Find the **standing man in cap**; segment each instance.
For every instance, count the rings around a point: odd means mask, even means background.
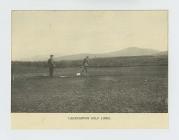
[[[84,74],[84,72],[87,77],[89,63],[89,57],[87,55],[86,58],[85,57],[82,63],[82,74]]]
[[[49,74],[50,77],[53,77],[54,70],[55,64],[53,59],[53,55],[50,55],[50,58],[48,60]]]

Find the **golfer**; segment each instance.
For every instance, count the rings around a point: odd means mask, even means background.
[[[53,77],[55,64],[53,59],[53,55],[50,55],[50,58],[48,60],[49,74],[50,77]]]
[[[82,76],[84,73],[87,77],[88,68],[89,64],[89,57],[87,55],[86,58],[84,58],[82,65]]]

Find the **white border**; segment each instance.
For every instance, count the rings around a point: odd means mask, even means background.
[[[62,140],[62,139],[66,140],[73,139],[73,140],[92,139],[100,140],[101,139],[105,140],[109,139],[118,140],[118,139],[125,140],[151,140],[149,139],[158,140],[178,140],[179,136],[177,133],[179,129],[179,86],[176,85],[179,83],[179,49],[177,49],[179,46],[179,7],[178,9],[179,1],[177,0],[0,0],[1,5],[0,6],[0,138],[4,140],[33,140],[52,140]],[[115,130],[11,130],[10,125],[10,67],[11,33],[11,17],[10,19],[11,10],[169,10],[169,107],[170,127],[168,130],[154,129],[143,129],[121,130],[123,129]]]

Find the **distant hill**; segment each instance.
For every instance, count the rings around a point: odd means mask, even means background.
[[[161,51],[163,52],[160,52],[156,55],[168,55],[168,51]]]
[[[56,57],[57,62],[59,60],[77,60],[82,59],[87,56],[89,56],[91,58],[95,58],[110,57],[128,56],[139,56],[152,55],[156,55],[160,53],[159,51],[151,49],[144,49],[135,47],[132,47],[128,48],[117,51],[107,53],[91,54],[86,53],[71,55],[60,57]]]
[[[107,53],[106,55],[114,57],[112,56],[138,56],[149,55],[153,55],[159,53],[159,51],[151,49],[146,49],[134,47],[130,47],[130,48],[123,49],[118,51]]]
[[[105,53],[99,53],[93,54],[87,53],[73,54],[75,55],[58,56],[59,55],[55,54],[55,61],[68,60],[80,60],[87,56],[91,57],[90,58],[90,59],[95,58],[107,58],[112,57],[129,56],[147,56],[151,55],[153,56],[162,55],[166,55],[169,53],[166,51],[161,52],[156,50],[151,49],[147,49],[146,47],[146,49],[137,47],[130,47],[128,48],[122,49],[118,51],[116,51]],[[21,60],[18,61],[47,61],[47,60],[49,56],[43,55],[38,55],[40,56],[35,56],[31,58],[25,58]]]

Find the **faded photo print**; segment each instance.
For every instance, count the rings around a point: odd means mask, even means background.
[[[12,25],[12,50],[11,73],[11,112],[14,113],[168,113],[168,19],[168,11],[15,11],[11,11]]]

